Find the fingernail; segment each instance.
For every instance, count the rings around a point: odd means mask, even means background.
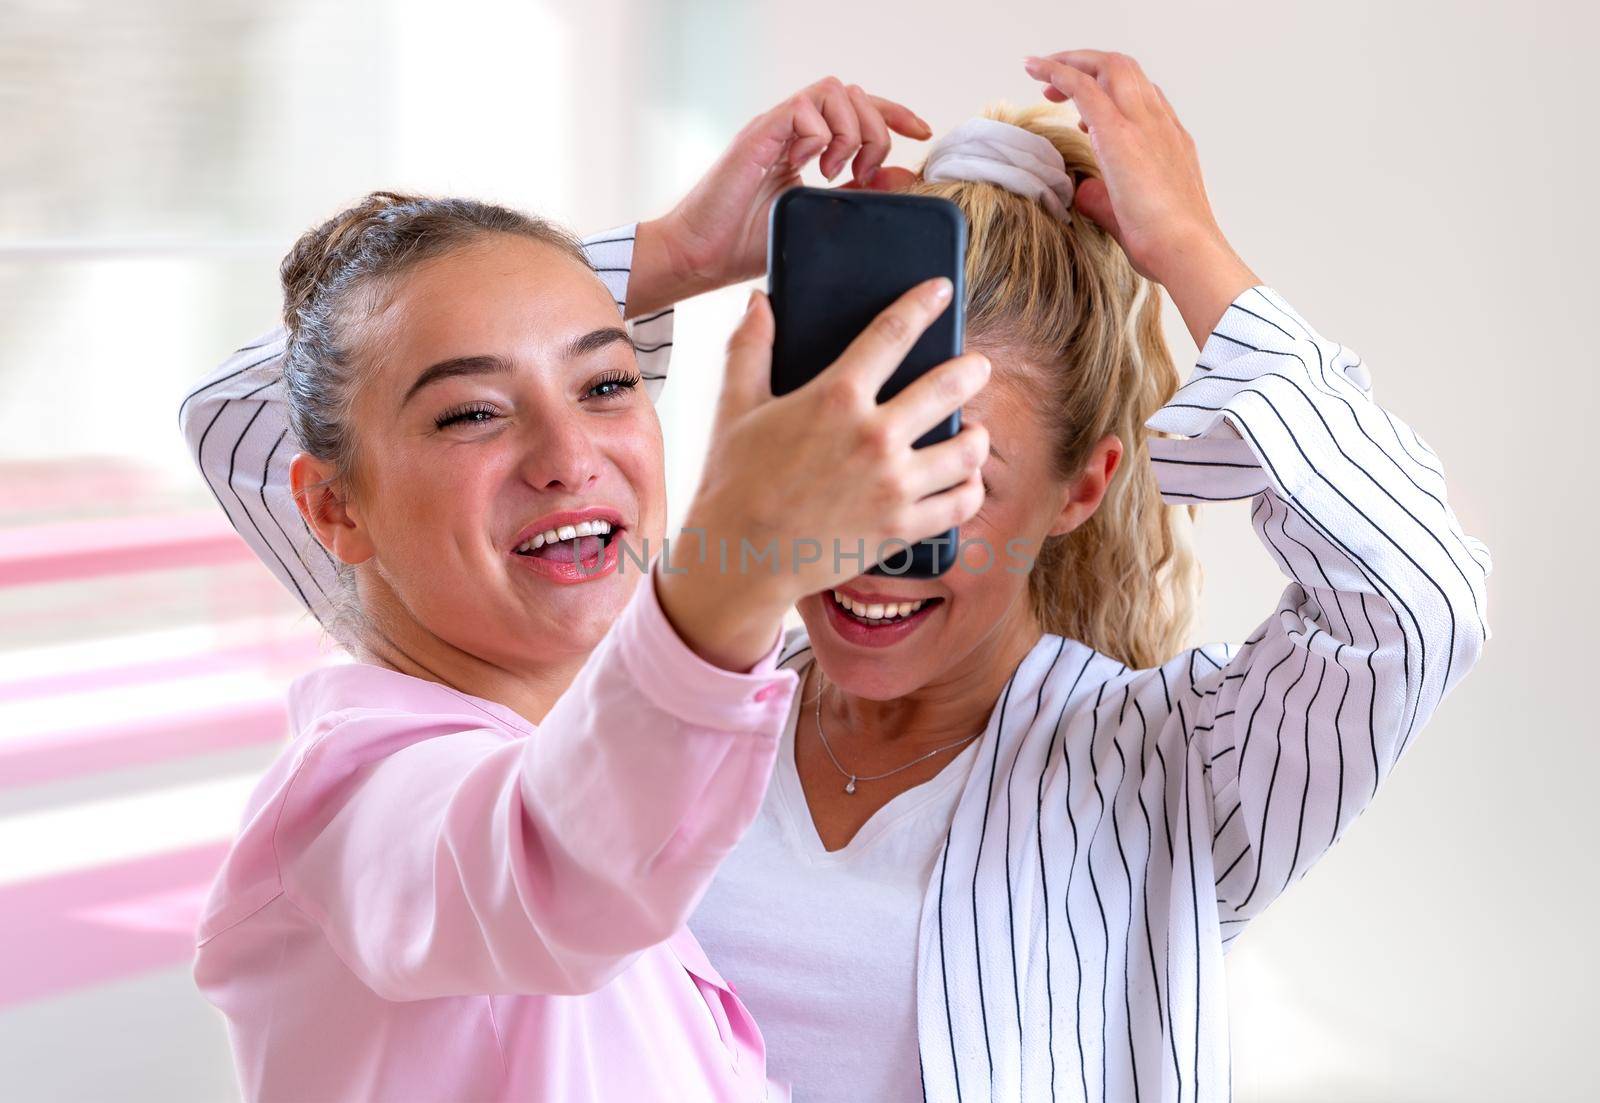
[[[746,311],[747,314],[753,311],[760,293],[759,289],[752,289],[747,302]]]
[[[949,299],[953,292],[953,284],[947,277],[939,277],[934,281],[929,293],[931,299],[935,302],[943,302]]]

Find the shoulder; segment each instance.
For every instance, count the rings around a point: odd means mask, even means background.
[[[1215,642],[1182,650],[1166,661],[1144,669],[1130,666],[1079,641],[1045,635],[1013,679],[1023,687],[1040,684],[1042,699],[1055,705],[1054,723],[1041,725],[1051,732],[1079,720],[1093,720],[1096,726],[1157,723],[1178,710],[1181,702],[1215,695],[1235,646]],[[1044,675],[1026,676],[1029,663],[1044,669]]]
[[[321,668],[297,679],[288,691],[292,741],[263,785],[275,783],[276,797],[284,806],[284,819],[293,818],[293,809],[316,809],[338,801],[341,793],[367,775],[379,763],[406,752],[408,758],[425,758],[441,777],[449,775],[448,759],[477,758],[534,733],[534,726],[504,706],[460,692],[454,688],[365,663],[351,662]]]

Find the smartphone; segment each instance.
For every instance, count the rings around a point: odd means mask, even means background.
[[[962,353],[964,340],[964,263],[967,234],[966,220],[955,204],[940,198],[858,190],[795,188],[780,195],[772,207],[768,252],[768,289],[776,325],[771,381],[775,396],[798,389],[833,363],[878,314],[916,284],[942,275],[952,281],[954,292],[948,309],[926,330],[877,395],[883,403],[932,368]],[[957,529],[889,555],[867,573],[897,577],[930,578],[944,573],[956,559]],[[917,448],[952,438],[961,429],[958,409],[917,439]]]

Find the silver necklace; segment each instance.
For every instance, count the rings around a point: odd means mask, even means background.
[[[839,762],[829,744],[823,728],[821,702],[826,680],[818,668],[819,688],[816,700],[815,720],[819,737],[826,753],[839,774],[847,779],[844,789],[845,794],[855,794],[858,781],[875,781],[891,776],[943,752],[968,743],[977,737],[981,731],[929,751],[903,765],[876,775],[862,776],[846,770]]]

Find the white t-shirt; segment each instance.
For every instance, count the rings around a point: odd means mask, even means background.
[[[767,1045],[769,1077],[792,1084],[795,1103],[921,1100],[916,1002],[918,931],[923,900],[958,799],[974,760],[978,740],[967,746],[933,779],[898,795],[876,812],[842,850],[826,851],[815,828],[796,769],[794,748],[803,694],[796,693],[772,779],[759,815],[719,872],[689,924],[710,958],[754,1015]]]

